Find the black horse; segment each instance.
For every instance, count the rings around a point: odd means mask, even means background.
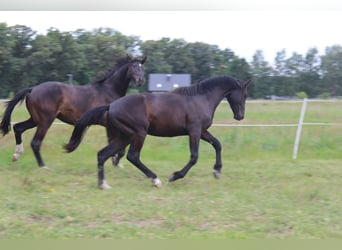
[[[20,157],[23,152],[22,133],[31,128],[37,127],[36,132],[31,142],[31,146],[39,166],[43,167],[45,166],[40,153],[41,144],[49,128],[56,117],[62,121],[69,124],[73,124],[87,111],[99,106],[106,105],[126,94],[129,84],[133,80],[139,85],[144,84],[144,69],[143,65],[147,57],[140,60],[136,58],[127,57],[118,59],[113,68],[103,77],[83,86],[67,84],[59,82],[45,82],[31,88],[24,89],[18,92],[14,98],[7,103],[7,107],[3,116],[3,119],[0,124],[0,130],[4,136],[10,131],[11,125],[11,114],[16,105],[26,97],[26,107],[30,114],[30,119],[18,123],[13,126],[16,142],[16,149],[12,159],[15,161]],[[118,164],[119,157],[113,159],[113,164]],[[99,124],[104,125],[104,121],[99,121]],[[124,152],[119,153],[124,154]]]
[[[140,161],[140,152],[147,134],[155,136],[166,137],[189,135],[189,139],[191,155],[190,161],[179,171],[173,173],[168,181],[174,181],[184,177],[197,160],[200,139],[210,143],[216,151],[216,162],[214,166],[214,177],[219,178],[222,166],[221,157],[221,143],[207,131],[212,123],[214,112],[223,98],[227,99],[234,114],[234,119],[239,120],[244,118],[247,89],[250,81],[240,81],[229,76],[220,76],[211,78],[189,87],[182,87],[168,93],[150,93],[129,95],[119,99],[108,105],[95,108],[84,114],[76,124],[69,142],[64,147],[67,152],[71,152],[77,148],[87,127],[105,118],[107,119],[107,133],[110,137],[108,145],[98,152],[98,177],[99,187],[103,189],[111,188],[104,179],[104,162],[119,151],[130,145],[126,158],[145,174],[150,179],[156,187],[161,187],[161,182],[157,176]]]

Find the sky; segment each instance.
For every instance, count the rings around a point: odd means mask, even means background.
[[[74,31],[78,29],[90,30],[102,27],[112,28],[126,35],[138,36],[142,40],[158,40],[164,37],[175,39],[183,39],[187,42],[202,42],[214,45],[218,45],[220,49],[230,48],[237,56],[242,57],[250,62],[256,50],[262,50],[265,58],[268,62],[273,63],[276,53],[285,48],[288,58],[294,52],[304,55],[309,49],[314,47],[318,49],[320,54],[324,54],[325,48],[336,44],[342,45],[342,34],[341,30],[342,18],[342,10],[307,10],[295,9],[257,10],[248,10],[206,11],[73,11],[0,11],[0,22],[4,22],[11,26],[18,24],[27,26],[41,34],[45,34],[49,28],[53,27],[61,31]]]

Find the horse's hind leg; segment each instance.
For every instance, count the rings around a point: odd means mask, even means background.
[[[108,145],[106,147],[99,151],[97,156],[98,160],[98,184],[100,189],[109,189],[111,188],[107,183],[105,179],[104,166],[105,161],[110,157],[115,155],[118,151],[123,149],[128,145],[128,141],[124,140],[120,140],[118,139],[114,141],[113,141]]]
[[[123,150],[119,150],[117,154],[112,157],[112,162],[113,166],[120,167],[118,168],[123,168],[123,166],[124,165],[120,164],[120,159],[124,156],[125,152],[125,149],[121,149]],[[115,138],[115,134],[113,134],[113,130],[112,132],[109,128],[106,129],[108,141],[109,144],[113,142],[113,138]]]
[[[32,118],[29,119],[23,122],[18,123],[13,126],[14,134],[15,132],[16,147],[15,152],[12,157],[13,162],[14,161],[18,160],[24,151],[22,140],[22,133],[23,133],[27,130],[32,128],[36,126],[36,125],[32,119]]]
[[[45,167],[45,165],[40,153],[40,150],[42,142],[46,134],[48,129],[50,126],[52,122],[50,122],[44,126],[39,126],[38,125],[37,130],[31,142],[31,147],[33,151],[37,161],[39,167]]]
[[[140,170],[149,178],[151,179],[154,186],[158,188],[162,186],[162,183],[155,173],[153,172],[143,164],[140,160],[140,152],[142,148],[144,140],[144,137],[139,137],[132,141],[127,155],[127,159],[133,164]]]

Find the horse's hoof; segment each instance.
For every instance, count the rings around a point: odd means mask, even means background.
[[[21,154],[15,153],[14,153],[12,157],[12,161],[14,162],[18,160],[20,158]]]
[[[173,174],[169,177],[168,181],[171,182],[175,181],[175,175]]]
[[[220,171],[216,170],[213,171],[213,176],[217,179],[219,179],[221,174]]]
[[[155,187],[160,188],[161,188],[162,184],[162,183],[159,178],[154,178],[156,179],[152,179],[152,182]]]
[[[180,176],[178,172],[175,172],[170,176],[168,181],[171,182],[173,182],[177,180],[178,179],[182,178],[184,177]]]
[[[115,156],[113,157],[112,158],[112,165],[119,168],[124,168],[124,166],[119,162],[120,160],[121,159],[116,156]]]
[[[172,182],[179,179],[178,174],[177,176],[177,172],[175,172],[170,176],[169,181],[170,182]]]
[[[113,166],[119,168],[123,169],[124,167],[124,165],[120,163],[116,164],[113,164]]]
[[[110,187],[106,182],[107,181],[103,181],[102,184],[99,185],[99,188],[103,190],[106,190],[111,189],[111,185]]]
[[[18,160],[23,153],[24,151],[23,145],[22,143],[17,145],[16,146],[15,153],[13,154],[12,159],[13,162]]]

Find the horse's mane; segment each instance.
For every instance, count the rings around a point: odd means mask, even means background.
[[[209,92],[215,88],[220,85],[226,85],[228,82],[240,86],[239,81],[236,79],[232,77],[228,76],[215,76],[217,77],[212,77],[201,81],[188,87],[180,87],[173,90],[172,93],[176,93],[182,95],[186,95],[191,96],[204,94],[208,92]]]
[[[90,83],[93,84],[100,84],[104,82],[105,82],[105,80],[109,78],[119,69],[123,66],[130,62],[132,59],[128,58],[127,56],[123,57],[122,57],[118,59],[117,59],[116,63],[102,76],[98,77]],[[133,60],[137,60],[135,59],[133,59]]]

